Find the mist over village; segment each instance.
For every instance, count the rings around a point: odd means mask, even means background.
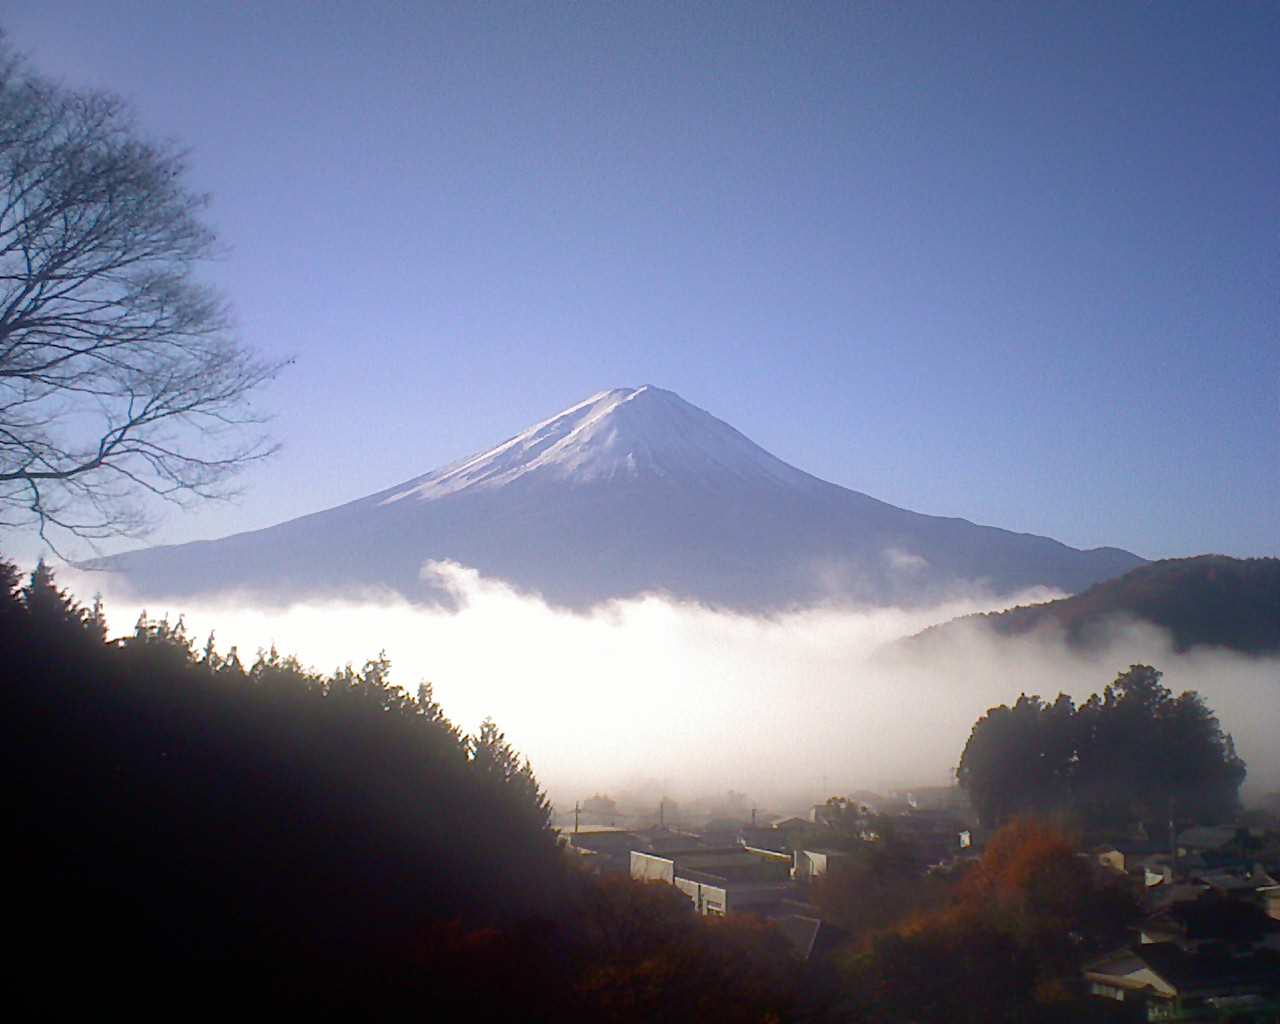
[[[13,800],[18,1018],[94,1013],[354,1019],[856,1022],[1280,1021],[1280,307],[1275,303],[1280,215],[1280,8],[1269,5],[656,5],[132,4],[58,0],[0,15],[0,632]]]

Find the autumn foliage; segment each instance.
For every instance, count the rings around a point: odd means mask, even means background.
[[[947,901],[933,910],[917,913],[866,940],[844,960],[851,1019],[869,1022],[910,1021],[1050,1021],[1079,1019],[1081,994],[1075,985],[1079,966],[1086,954],[1119,932],[1137,910],[1132,893],[1094,871],[1062,830],[1042,821],[1018,818],[993,836],[982,859],[955,884]]]
[[[576,986],[581,1005],[591,1007],[598,1019],[613,1021],[692,1021],[759,1022],[784,1019],[796,998],[800,966],[790,945],[773,927],[753,916],[703,918],[692,915],[686,898],[668,885],[616,879],[596,883],[583,934],[594,942]]]

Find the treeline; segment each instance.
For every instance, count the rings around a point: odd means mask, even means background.
[[[1066,814],[1090,828],[1122,827],[1137,821],[1167,821],[1171,816],[1207,824],[1231,820],[1239,810],[1238,792],[1247,770],[1214,714],[1195,691],[1175,696],[1161,683],[1162,674],[1149,665],[1134,665],[1079,708],[1063,693],[1053,703],[1023,693],[1013,705],[992,708],[974,725],[956,773],[984,824],[997,825],[1016,815]]]
[[[547,805],[532,773],[490,723],[475,737],[464,736],[445,716],[425,686],[412,697],[393,684],[384,658],[322,677],[271,650],[245,667],[234,651],[223,657],[209,644],[197,652],[180,623],[140,620],[132,636],[107,644],[101,611],[78,608],[42,565],[22,587],[12,567],[4,565],[0,591],[0,647],[3,651],[6,745],[21,776],[15,794],[20,876],[39,883],[23,887],[28,925],[52,944],[73,935],[99,956],[124,953],[176,961],[224,960],[268,964],[332,956],[337,950],[392,948],[423,924],[423,915],[505,921],[547,911],[563,896],[564,879]]]
[[[108,642],[102,609],[77,606],[43,565],[27,580],[0,561],[0,666],[15,841],[7,921],[21,948],[11,967],[24,983],[14,999],[46,1013],[89,1007],[144,1015],[272,1012],[326,1019],[382,1019],[409,1013],[530,1020],[583,1011],[607,1020],[784,1019],[800,991],[799,963],[777,932],[750,920],[707,922],[671,887],[598,882],[572,869],[549,826],[548,805],[532,771],[491,722],[469,737],[450,722],[426,685],[412,696],[393,683],[385,658],[322,676],[271,650],[248,663],[189,638],[180,622],[141,619],[130,636]]]

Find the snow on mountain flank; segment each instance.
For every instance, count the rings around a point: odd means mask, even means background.
[[[1143,560],[1116,549],[1080,551],[1046,538],[908,511],[810,475],[776,458],[727,424],[669,391],[646,386],[602,391],[485,451],[368,496],[273,526],[212,541],[128,552],[99,562],[138,596],[176,596],[195,593],[251,593],[275,601],[377,591],[425,602],[449,601],[447,590],[421,574],[425,563],[454,562],[560,606],[587,608],[609,600],[653,593],[756,613],[834,602],[904,606],[931,603],[973,590],[1010,595],[1038,585],[1069,593],[1128,570]]]
[[[622,477],[705,478],[708,473],[718,471],[741,479],[805,488],[817,483],[816,479],[779,460],[727,424],[666,390],[649,385],[602,391],[489,450],[467,458],[409,482],[380,497],[383,505],[409,499],[432,500],[465,490],[502,487],[528,474],[579,482],[613,480]]]

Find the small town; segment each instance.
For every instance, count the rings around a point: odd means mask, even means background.
[[[748,818],[732,812],[743,796],[731,792],[721,806],[686,811],[664,798],[657,809],[627,808],[600,794],[581,801],[559,827],[565,851],[590,872],[674,886],[698,915],[752,915],[777,927],[807,964],[829,960],[854,940],[858,922],[845,919],[837,892],[848,885],[852,901],[875,885],[860,868],[867,850],[891,845],[896,862],[886,866],[892,875],[923,886],[934,880],[962,874],[982,858],[988,839],[962,789],[952,786],[873,793],[867,790],[813,805],[805,814],[783,815],[752,809]],[[1094,952],[1086,958],[1080,983],[1097,1003],[1123,1003],[1132,1021],[1273,1021],[1280,1012],[1280,821],[1274,809],[1247,815],[1236,825],[1200,826],[1191,821],[1137,822],[1125,832],[1089,835],[1076,856],[1100,882],[1123,885],[1134,897],[1138,916],[1120,933],[1073,934],[1071,939]]]

